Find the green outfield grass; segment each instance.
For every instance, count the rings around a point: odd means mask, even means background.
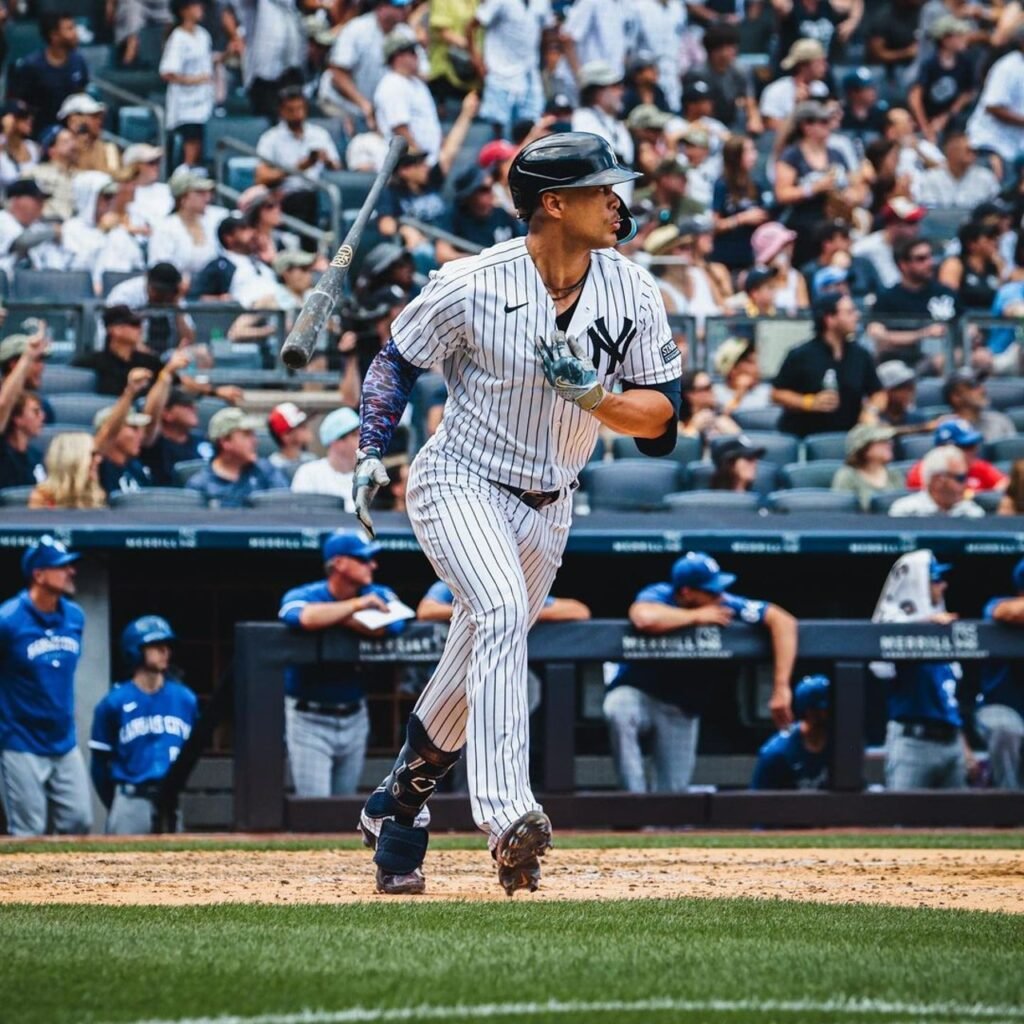
[[[736,1022],[800,1024],[927,1021],[1024,1021],[1024,917],[998,914],[727,900],[536,903],[521,898],[505,903],[418,903],[414,900],[339,906],[90,907],[86,906],[0,907],[0,1018],[7,1024],[87,1024],[209,1019],[231,1014],[236,1023],[256,1018],[263,1024],[339,1024],[346,1021],[441,1020],[608,1022]]]
[[[954,831],[924,832],[920,831],[826,832],[774,832],[716,833],[712,832],[594,833],[556,834],[556,846],[566,849],[642,848],[903,848],[926,849],[1024,849],[1024,829],[1011,830],[958,832]],[[108,852],[150,850],[156,852],[254,850],[302,851],[324,849],[355,850],[363,847],[356,836],[306,837],[271,836],[234,838],[191,836],[121,841],[100,839],[46,840],[0,840],[0,854],[30,853]],[[433,833],[430,840],[432,849],[459,850],[484,848],[483,835],[449,835]]]

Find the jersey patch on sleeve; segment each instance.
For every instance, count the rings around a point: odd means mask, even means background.
[[[669,340],[661,346],[660,351],[664,364],[671,363],[678,355],[679,350],[674,340]]]

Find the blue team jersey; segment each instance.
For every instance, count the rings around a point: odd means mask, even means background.
[[[425,597],[444,604],[452,604],[454,599],[452,591],[447,584],[439,580],[432,585],[425,594]],[[548,607],[554,604],[555,598],[549,595],[545,600],[544,607]]]
[[[608,688],[624,685],[636,687],[652,697],[675,705],[690,714],[698,714],[702,711],[713,687],[719,687],[735,678],[735,668],[725,668],[721,663],[637,662],[622,665]],[[724,593],[721,602],[735,613],[735,621],[755,625],[762,625],[769,606],[767,602]],[[655,603],[678,607],[673,586],[669,581],[646,586],[634,597],[634,603]]]
[[[1019,662],[992,661],[983,663],[980,685],[981,691],[977,697],[979,705],[999,705],[1011,707],[1024,717],[1024,676]],[[1002,602],[1013,599],[1008,597],[992,598],[985,607],[982,617],[987,621],[994,621],[994,608]]]
[[[887,692],[888,719],[897,721],[920,720],[938,721],[961,729],[962,723],[956,692],[957,682],[960,675],[959,666],[954,663],[935,663],[915,664],[903,662],[896,665],[896,676],[889,681]]]
[[[360,679],[363,670],[356,664],[343,665],[331,664],[285,668],[285,694],[301,699],[323,703],[343,704],[361,700],[366,694]],[[326,579],[291,589],[283,597],[278,618],[294,629],[301,630],[300,614],[307,604],[332,603],[336,600],[328,587]],[[386,602],[397,599],[397,595],[388,587],[377,584],[369,584],[359,590],[358,595],[376,594]],[[386,626],[386,632],[391,635],[399,633],[405,628],[405,620]]]
[[[820,789],[826,785],[830,752],[829,744],[820,752],[812,752],[805,747],[798,723],[787,730],[781,731],[764,743],[760,749],[751,784],[751,789]]]
[[[108,775],[113,782],[137,785],[162,780],[194,728],[198,715],[198,704],[195,694],[179,681],[168,679],[156,693],[145,693],[132,680],[116,684],[95,707],[89,748],[108,755]]]
[[[0,749],[27,752],[43,756],[57,756],[67,753],[76,743],[74,716],[74,677],[81,652],[84,621],[82,609],[74,602],[62,597],[54,613],[44,613],[37,608],[24,590],[0,606]]]

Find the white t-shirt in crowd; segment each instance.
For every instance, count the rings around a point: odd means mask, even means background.
[[[381,80],[374,95],[375,115],[379,132],[387,139],[393,136],[396,128],[404,125],[408,128],[416,145],[428,155],[428,163],[436,163],[440,152],[442,133],[435,102],[425,82],[419,78],[402,75],[394,71],[388,71]]]
[[[7,274],[9,278],[13,277],[15,263],[18,258],[11,250],[12,245],[27,229],[20,224],[8,210],[0,210],[0,269]],[[29,250],[29,262],[34,269],[67,269],[70,261],[70,255],[59,243],[48,241],[35,246]],[[42,222],[37,222],[34,226],[43,227]]]
[[[883,231],[879,230],[870,234],[854,243],[851,250],[853,255],[866,257],[872,262],[884,287],[889,288],[894,286],[900,282],[901,276],[896,265],[892,246],[887,240]]]
[[[28,158],[25,162],[19,163],[14,160],[6,150],[0,150],[0,185],[5,188],[16,180],[27,175],[31,168],[39,163],[40,155],[40,149],[37,143],[30,139],[26,139],[25,144],[28,154]]]
[[[356,88],[368,100],[372,100],[376,88],[387,69],[383,54],[384,34],[381,29],[375,11],[371,11],[349,21],[338,34],[327,60],[328,70],[325,74],[329,79],[329,66],[337,67],[349,72]],[[338,101],[346,101],[332,86],[331,90]]]
[[[1024,150],[1024,128],[999,121],[988,112],[987,108],[997,106],[1019,113],[1024,109],[1024,54],[1019,50],[1015,50],[1000,58],[991,67],[975,109],[967,124],[968,138],[974,148],[986,148],[995,152],[1008,162],[1014,161]]]
[[[215,230],[211,232],[204,218],[202,224],[204,232],[203,240],[197,243],[187,229],[178,214],[172,214],[157,226],[151,237],[148,252],[148,265],[152,266],[160,262],[172,263],[183,275],[195,275],[208,263],[218,255]]]
[[[918,203],[931,208],[956,207],[970,209],[995,198],[1000,190],[999,181],[989,168],[973,164],[960,179],[955,179],[947,167],[936,167],[923,172],[915,182],[914,197]]]
[[[796,85],[793,77],[786,75],[766,85],[761,95],[759,107],[762,116],[783,120],[787,118],[793,113],[796,103]]]
[[[256,147],[261,158],[292,168],[297,168],[314,150],[318,150],[332,161],[340,162],[337,149],[328,132],[320,126],[308,123],[303,124],[301,133],[297,135],[282,121],[261,136]],[[285,178],[284,187],[286,192],[306,190],[310,187],[299,175]],[[309,178],[318,179],[324,168],[323,162],[319,161],[301,173]]]
[[[128,214],[134,224],[147,225],[152,229],[169,216],[174,209],[174,201],[168,185],[160,181],[136,188],[133,200],[128,207]]]
[[[618,75],[625,76],[625,60],[636,35],[637,21],[631,5],[631,0],[577,0],[570,8],[563,26],[564,33],[574,40],[580,65],[596,61],[605,61]]]
[[[526,79],[539,74],[538,58],[542,30],[555,24],[549,0],[483,0],[476,11],[475,18],[484,28],[484,62],[487,69],[487,82],[501,89],[515,91],[523,88]]]
[[[277,279],[270,267],[254,256],[246,256],[224,250],[221,254],[225,259],[234,265],[235,271],[232,276],[229,290],[231,297],[243,305],[251,305],[262,297],[275,296],[277,288]]]
[[[636,50],[649,52],[655,56],[659,72],[659,84],[665,94],[670,109],[679,112],[681,102],[681,70],[680,55],[682,40],[687,28],[688,14],[686,5],[680,0],[635,0],[635,12],[638,24]]]
[[[355,508],[352,495],[353,472],[344,473],[336,471],[325,457],[302,465],[297,469],[290,486],[293,492],[331,495],[343,498],[346,512],[354,512]]]
[[[212,41],[210,35],[202,26],[197,26],[190,32],[179,26],[169,36],[162,55],[159,68],[160,74],[195,75],[211,76],[208,82],[192,85],[168,84],[166,94],[166,128],[172,129],[185,124],[205,124],[213,114],[215,94],[213,77]]]

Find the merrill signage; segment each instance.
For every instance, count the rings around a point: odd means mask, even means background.
[[[622,640],[622,657],[627,660],[674,660],[679,659],[714,660],[731,659],[734,653],[722,646],[721,628],[714,626],[704,626],[682,633],[675,633],[657,636],[637,635],[623,635]]]
[[[433,631],[430,635],[409,636],[401,635],[376,639],[359,639],[359,662],[390,662],[433,663],[438,661],[442,653],[447,629]]]
[[[953,622],[949,634],[929,635],[914,634],[882,635],[878,638],[881,657],[903,660],[931,660],[948,658],[949,660],[984,659],[989,657],[989,651],[980,648],[976,624],[972,622]]]

